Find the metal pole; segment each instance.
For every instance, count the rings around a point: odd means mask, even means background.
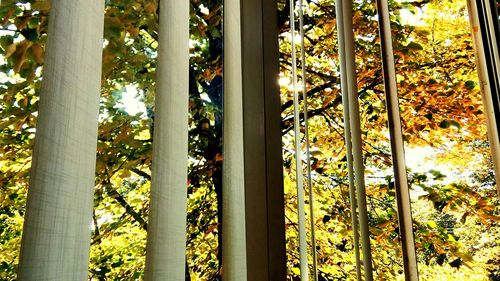
[[[338,38],[338,47],[340,62],[342,100],[343,106],[344,126],[344,130],[347,164],[348,169],[349,191],[351,206],[352,227],[353,233],[353,246],[355,255],[356,273],[357,280],[361,281],[362,279],[359,242],[359,226],[357,210],[356,191],[356,187],[354,183],[354,175],[351,136],[350,116],[349,105],[349,92],[347,83],[346,70],[345,44],[344,27],[343,4],[343,0],[336,0],[336,18]]]
[[[391,28],[387,0],[377,0],[377,4],[379,24],[379,30],[381,41],[381,48],[383,72],[385,89],[391,145],[393,169],[397,201],[400,235],[402,246],[405,280],[409,280],[414,281],[418,280],[418,272],[413,232],[410,199],[406,170],[403,139],[400,116],[397,90],[395,66],[393,54]]]
[[[155,113],[150,213],[148,228],[145,280],[181,280],[185,278],[186,213],[187,203],[188,130],[189,70],[189,1],[167,0],[160,0],[159,19],[158,69],[156,79]]]
[[[346,73],[349,96],[349,107],[351,131],[351,137],[353,152],[354,171],[357,196],[358,211],[360,227],[360,234],[363,258],[364,274],[366,281],[373,281],[373,272],[368,220],[364,172],[364,162],[362,148],[362,143],[360,119],[358,94],[355,64],[355,56],[354,49],[355,49],[353,28],[352,23],[352,12],[353,6],[352,1],[346,1],[342,11],[344,20],[345,55],[346,63]]]

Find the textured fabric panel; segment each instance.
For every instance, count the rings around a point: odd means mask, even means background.
[[[226,0],[224,8],[224,133],[224,144],[223,151],[224,155],[223,176],[223,212],[224,216],[223,223],[223,280],[247,280],[246,240],[245,217],[245,184],[243,120],[243,99],[242,76],[241,13],[240,0]]]
[[[147,254],[146,263],[146,280],[184,280],[185,263],[187,184],[188,135],[189,63],[189,0],[161,0],[160,5],[160,18],[157,87],[155,99],[155,113],[152,178],[150,213],[150,220],[148,226]]]
[[[49,30],[43,77],[43,86],[40,99],[39,111],[25,223],[23,233],[19,272],[19,280],[87,280],[88,270],[95,164],[101,70],[104,0],[53,0],[50,16]]]

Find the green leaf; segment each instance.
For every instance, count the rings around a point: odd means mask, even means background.
[[[458,122],[454,120],[452,120],[451,119],[450,124],[458,129],[461,129],[461,124]]]
[[[465,82],[465,87],[469,90],[475,89],[474,88],[476,85],[477,84],[473,81],[470,80]]]
[[[406,47],[409,49],[414,50],[423,50],[423,47],[419,44],[414,42],[410,42]]]
[[[447,120],[444,120],[440,122],[439,126],[440,128],[444,128],[445,129],[450,127],[451,123]]]

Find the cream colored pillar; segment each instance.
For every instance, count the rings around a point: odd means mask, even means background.
[[[153,146],[153,158],[150,215],[148,227],[147,250],[145,280],[184,280],[185,273],[186,216],[187,194],[188,136],[189,63],[189,0],[161,0],[160,5],[160,16],[158,59],[158,67],[156,79],[155,116]]]
[[[344,131],[347,165],[348,171],[349,193],[350,198],[353,238],[353,249],[355,258],[356,272],[356,281],[362,281],[360,247],[359,242],[360,238],[359,229],[359,221],[357,207],[357,195],[355,181],[354,177],[353,154],[351,135],[352,135],[351,130],[350,116],[349,95],[352,94],[349,89],[348,78],[349,74],[347,73],[346,48],[346,42],[345,38],[348,31],[352,35],[351,31],[345,29],[344,23],[353,19],[344,19],[344,0],[336,0],[335,4],[337,32],[338,36],[338,44],[339,60],[341,75],[341,89],[343,109],[344,125]]]
[[[245,182],[243,104],[242,63],[241,20],[241,9],[240,0],[226,0],[224,8],[224,124],[224,136],[223,191],[223,279],[227,281],[237,280],[242,281],[247,280],[247,260],[245,210]]]
[[[52,0],[42,88],[39,107],[36,136],[22,239],[18,276],[18,280],[87,280],[90,242],[98,119],[101,70],[104,0]]]
[[[344,44],[339,46],[340,57],[344,62],[341,61],[341,68],[345,69],[344,73],[347,93],[344,93],[343,97],[347,96],[347,102],[343,105],[349,107],[345,113],[349,113],[349,117],[344,119],[350,121],[351,142],[354,176],[354,181],[356,193],[361,245],[365,280],[369,281],[373,280],[373,270],[367,209],[365,179],[365,174],[364,159],[362,147],[362,138],[359,103],[356,72],[354,32],[352,19],[353,17],[353,2],[349,0],[342,3],[341,11],[337,7],[338,13],[342,12],[343,28],[343,35],[338,38],[344,40]]]

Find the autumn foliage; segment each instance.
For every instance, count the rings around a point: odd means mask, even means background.
[[[500,280],[500,211],[495,186],[465,1],[425,0],[421,1],[389,1],[403,129],[407,153],[408,175],[412,190],[414,228],[421,280]],[[100,121],[97,151],[92,241],[89,280],[134,280],[143,278],[149,197],[158,20],[156,0],[106,0]],[[355,272],[344,138],[334,0],[305,1],[307,91],[309,98],[310,134],[318,252],[319,272],[323,280],[354,280]],[[41,82],[50,0],[3,0],[0,11],[0,280],[15,280],[34,138]],[[220,280],[221,270],[220,230],[222,194],[221,173],[222,161],[222,0],[191,0],[191,52],[190,83],[188,211],[187,216],[187,267],[191,280]],[[356,43],[356,59],[366,173],[369,216],[376,280],[402,280],[402,264],[384,97],[375,3],[370,0],[354,2],[354,23]],[[298,245],[293,138],[293,112],[291,81],[290,35],[288,18],[289,2],[281,0],[278,6],[281,74],[282,121],[288,267],[290,280],[298,280]],[[129,99],[135,100],[139,109],[131,109]]]

